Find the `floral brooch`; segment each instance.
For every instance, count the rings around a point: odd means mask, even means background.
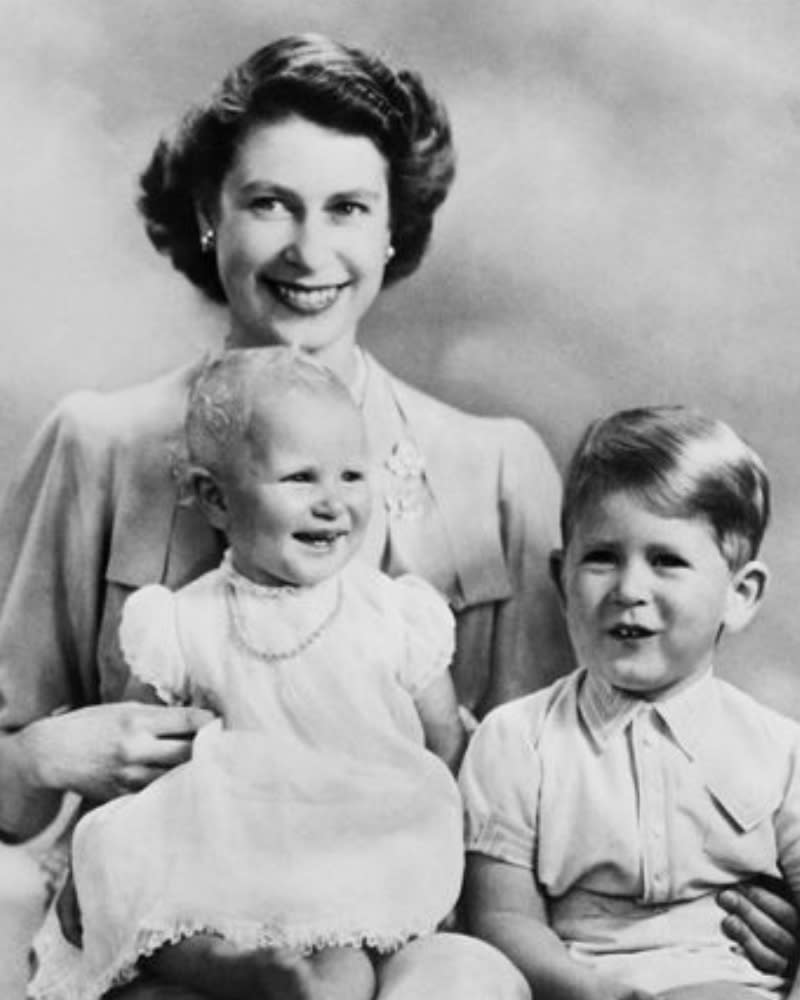
[[[425,479],[424,460],[416,445],[410,440],[406,439],[397,443],[385,463],[389,476],[385,492],[385,507],[390,516],[396,519],[409,519],[421,517],[424,511],[427,494]]]

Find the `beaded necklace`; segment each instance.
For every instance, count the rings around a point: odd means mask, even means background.
[[[296,645],[288,650],[270,651],[259,648],[248,635],[237,599],[235,587],[231,581],[225,581],[225,595],[229,618],[229,633],[233,642],[250,655],[266,663],[273,663],[292,659],[299,655],[317,640],[332,623],[339,613],[342,603],[342,588],[341,581],[337,581],[337,590],[336,599],[332,607],[319,624]]]

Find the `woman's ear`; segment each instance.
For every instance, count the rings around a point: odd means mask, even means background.
[[[549,559],[549,566],[551,578],[556,588],[562,607],[565,605],[565,593],[563,580],[564,564],[564,552],[562,549],[552,550]]]
[[[224,489],[212,473],[202,467],[192,467],[188,472],[186,478],[192,494],[197,504],[210,524],[217,529],[225,531],[227,527],[228,517],[228,505]]]
[[[199,197],[194,200],[194,208],[196,220],[200,231],[214,229],[214,214],[210,209],[210,201],[204,197]]]
[[[733,574],[730,583],[726,611],[722,624],[726,632],[739,632],[751,622],[758,610],[763,599],[768,580],[768,569],[761,561],[751,560]]]

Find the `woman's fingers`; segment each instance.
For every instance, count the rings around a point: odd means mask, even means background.
[[[211,713],[201,709],[145,705],[137,703],[118,703],[91,706],[32,723],[26,732],[31,751],[36,760],[41,782],[44,787],[75,791],[93,801],[103,801],[128,791],[142,787],[167,769],[188,759],[191,752],[191,741],[198,729],[213,718]]]
[[[127,703],[129,707],[134,707],[137,711],[141,710],[141,717],[142,724],[147,725],[152,733],[160,737],[193,737],[198,730],[213,720],[215,716],[208,710],[191,706],[187,707],[174,707],[151,705],[141,705],[134,703]]]
[[[70,873],[66,882],[58,896],[56,903],[56,910],[63,935],[68,941],[76,947],[82,947],[82,929],[80,913],[72,874]]]
[[[727,914],[722,923],[723,932],[740,945],[754,966],[765,972],[784,975],[796,965],[798,954],[797,934],[799,921],[795,907],[774,888],[749,882],[735,888],[727,889],[719,894],[718,901]]]

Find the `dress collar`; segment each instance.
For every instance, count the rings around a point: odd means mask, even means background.
[[[243,575],[234,567],[230,547],[224,553],[220,566],[220,571],[225,581],[233,586],[237,592],[246,594],[259,599],[276,600],[286,598],[294,599],[309,592],[312,588],[286,584],[276,586],[260,584]]]

